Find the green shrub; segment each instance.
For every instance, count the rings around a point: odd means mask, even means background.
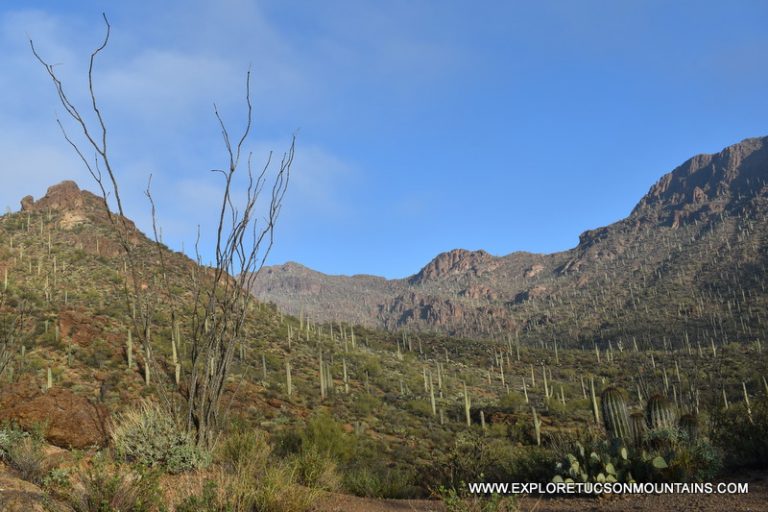
[[[222,503],[219,494],[218,488],[215,482],[211,480],[207,480],[200,495],[194,494],[187,497],[179,504],[175,507],[175,512],[234,512],[235,508],[230,504]]]
[[[713,443],[718,447],[722,449],[725,455],[725,464],[732,468],[748,467],[762,469],[768,468],[768,398],[758,398],[753,401],[752,408],[752,422],[749,421],[745,405],[742,403],[733,405],[727,410],[716,412],[712,417],[713,426],[711,436]]]
[[[325,413],[321,413],[312,417],[307,423],[300,435],[301,441],[301,451],[315,450],[319,453],[340,461],[347,461],[353,452],[355,439],[350,435],[344,433],[339,423]]]
[[[125,465],[114,464],[106,460],[101,453],[95,457],[91,465],[77,475],[77,484],[69,490],[58,496],[73,508],[75,512],[120,512],[124,511],[139,512],[149,512],[157,509],[161,501],[161,493],[159,485],[159,472],[146,469],[137,470]]]
[[[134,462],[147,467],[161,467],[172,474],[203,467],[209,462],[209,456],[196,446],[192,435],[177,425],[173,417],[156,404],[145,401],[137,408],[129,410],[118,416],[111,433],[117,456],[127,461]]]
[[[319,491],[308,486],[328,488],[333,488],[331,476],[335,478],[335,466],[325,466],[321,463],[311,461],[304,450],[288,462],[276,459],[264,432],[246,428],[242,428],[229,433],[224,439],[217,453],[221,468],[214,480],[207,482],[201,494],[188,497],[177,509],[183,512],[201,511],[208,512],[300,512],[310,509],[317,497]]]
[[[666,471],[666,477],[668,481],[677,482],[703,482],[712,481],[722,469],[723,461],[721,452],[706,440],[700,439],[687,443],[683,443],[676,448],[670,459],[669,467]]]
[[[354,400],[352,407],[354,413],[360,416],[366,416],[380,409],[382,405],[381,400],[378,398],[368,394],[359,394]]]
[[[218,459],[230,470],[242,467],[248,467],[254,471],[258,471],[264,468],[268,464],[271,453],[271,448],[268,442],[266,434],[262,431],[245,428],[242,428],[229,433],[223,440],[218,451]]]
[[[406,499],[419,497],[420,489],[414,485],[415,477],[413,470],[390,468],[380,465],[371,466],[357,466],[344,473],[344,489],[357,496],[375,498]]]
[[[3,462],[10,463],[10,451],[11,447],[22,441],[24,438],[29,437],[29,434],[20,430],[8,427],[0,428],[0,458]]]
[[[519,510],[514,496],[503,496],[496,494],[488,497],[472,495],[467,494],[467,486],[462,484],[459,489],[451,488],[439,487],[436,492],[437,497],[441,499],[445,507],[446,512],[511,512]]]
[[[71,489],[71,483],[70,478],[71,470],[68,468],[54,468],[46,474],[42,481],[43,488],[52,492],[63,492]]]
[[[310,510],[319,496],[318,491],[298,484],[293,469],[283,464],[276,464],[268,467],[259,480],[255,492],[255,510],[262,512],[302,512]]]
[[[296,470],[297,479],[302,484],[312,488],[321,489],[327,491],[335,491],[339,489],[340,485],[340,478],[338,474],[336,464],[332,458],[326,453],[321,452],[315,447],[310,447],[295,456],[292,461],[293,466]]]
[[[549,481],[552,469],[556,462],[556,455],[551,449],[543,447],[533,446],[523,446],[521,447],[513,447],[509,454],[505,460],[503,466],[505,477],[508,481],[545,483]]]
[[[440,456],[435,466],[437,470],[433,472],[435,480],[431,481],[425,480],[419,484],[428,488],[436,488],[440,486],[456,489],[464,482],[483,480],[490,481],[549,481],[554,463],[554,456],[547,449],[530,447],[516,447],[504,439],[492,439],[473,432],[465,432],[458,435],[453,445],[446,454]]]

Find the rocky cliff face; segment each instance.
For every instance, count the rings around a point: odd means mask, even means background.
[[[497,257],[483,251],[453,250],[441,254],[408,279],[390,281],[371,277],[326,276],[299,266],[268,267],[259,277],[254,294],[294,314],[302,311],[317,318],[356,321],[389,329],[432,330],[467,336],[492,336],[502,332],[525,332],[601,338],[628,334],[647,337],[670,327],[713,334],[712,324],[732,290],[755,289],[753,297],[740,299],[750,308],[763,301],[766,289],[755,288],[767,271],[768,137],[744,140],[716,154],[694,156],[655,183],[626,219],[582,233],[576,248],[546,256],[521,252]],[[683,315],[678,304],[698,303]],[[749,336],[747,324],[736,329]]]
[[[454,249],[440,254],[424,267],[415,275],[408,279],[410,285],[419,285],[434,281],[443,280],[452,276],[460,276],[468,274],[478,275],[482,273],[492,271],[496,266],[496,258],[482,250],[472,251],[461,249]]]
[[[759,196],[765,196],[768,177],[768,138],[752,138],[727,148],[716,154],[697,155],[660,179],[641,200],[632,212],[630,218],[645,222],[666,224],[675,227],[682,223],[705,220],[713,214],[719,214],[726,210],[733,213]]]

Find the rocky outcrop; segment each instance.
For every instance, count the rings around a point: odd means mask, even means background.
[[[706,220],[711,214],[719,214],[725,209],[737,209],[756,196],[761,195],[765,196],[768,190],[768,137],[748,139],[726,148],[719,153],[698,155],[688,160],[658,181],[641,200],[632,212],[630,218],[677,227],[682,223]]]
[[[56,212],[58,216],[57,224],[60,229],[68,231],[83,225],[91,224],[96,220],[101,221],[105,220],[106,214],[102,198],[86,190],[81,190],[75,182],[67,180],[48,188],[45,196],[37,200],[30,196],[24,197],[21,201],[21,212],[42,213]],[[129,237],[135,241],[137,234],[135,223],[125,218],[125,225],[130,232]],[[120,251],[115,242],[104,248],[105,255],[115,255]]]
[[[516,295],[513,300],[514,304],[520,304],[527,301],[534,299],[540,298],[545,296],[547,291],[547,287],[542,285],[538,285],[531,288],[521,292]]]
[[[443,279],[449,276],[462,275],[469,273],[477,274],[493,270],[495,257],[482,250],[474,251],[470,251],[462,249],[455,249],[441,254],[436,257],[419,272],[414,276],[409,279],[409,283],[413,285],[423,284],[429,281],[433,281]]]
[[[0,422],[7,421],[29,431],[39,428],[43,428],[45,438],[49,443],[62,448],[84,449],[93,446],[104,446],[108,439],[108,427],[109,415],[106,408],[67,389],[54,387],[45,392],[29,377],[13,384],[5,385],[0,393]]]
[[[43,512],[50,509],[50,499],[39,486],[33,484],[22,479],[9,468],[4,465],[0,461],[0,509],[4,512]]]
[[[101,204],[102,200],[90,192],[81,190],[75,182],[67,180],[48,188],[46,195],[36,201],[32,196],[26,196],[21,201],[21,210],[27,212],[35,212],[53,210],[82,210],[88,208],[98,208]]]

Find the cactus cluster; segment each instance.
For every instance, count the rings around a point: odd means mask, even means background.
[[[688,440],[693,441],[698,438],[698,416],[694,413],[688,413],[677,419],[677,414],[675,406],[667,397],[657,394],[650,397],[643,412],[637,411],[630,414],[623,390],[613,387],[607,387],[600,396],[600,402],[604,425],[610,439],[628,442],[635,446],[641,445],[648,433],[673,430],[677,429],[685,434]]]
[[[600,452],[594,451],[588,452],[582,444],[576,443],[575,453],[570,453],[566,455],[565,459],[556,465],[556,474],[551,481],[557,483],[588,482],[619,482],[632,483],[636,481],[632,471],[637,471],[642,475],[662,471],[668,467],[667,461],[662,456],[650,454],[644,451],[634,454],[627,449],[622,443],[613,441],[606,446]]]

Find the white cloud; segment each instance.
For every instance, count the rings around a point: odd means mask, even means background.
[[[259,140],[261,127],[269,126],[269,137],[296,129],[291,120],[337,115],[336,109],[349,108],[342,102],[329,107],[329,100],[357,85],[360,80],[379,80],[388,85],[432,79],[457,62],[451,50],[430,42],[417,31],[401,29],[397,15],[380,8],[372,21],[351,23],[343,9],[318,21],[319,31],[305,34],[297,28],[275,23],[261,6],[246,0],[229,0],[213,5],[207,2],[171,3],[167,9],[138,5],[112,19],[112,40],[96,65],[96,90],[109,126],[113,162],[120,173],[127,211],[145,231],[150,228],[149,210],[143,194],[148,174],[152,172],[159,217],[167,241],[184,239],[187,248],[193,243],[197,224],[211,228],[220,195],[220,182],[208,170],[222,165],[223,148],[211,105],[216,102],[233,133],[243,122],[244,72],[251,66],[255,117],[253,143],[254,167],[258,168],[271,149],[277,161],[287,147],[288,140]],[[64,179],[76,179],[82,188],[94,189],[92,180],[63,139],[55,123],[56,111],[63,115],[48,77],[30,53],[26,37],[33,37],[42,55],[57,67],[73,100],[88,110],[85,70],[89,54],[104,35],[99,15],[76,13],[55,15],[41,10],[6,11],[2,13],[0,43],[0,130],[6,135],[0,143],[1,205],[15,207],[24,194],[42,195],[47,187]],[[360,212],[360,188],[365,186],[364,171],[319,140],[309,141],[299,133],[293,170],[280,229],[300,232],[306,222],[353,222]]]

